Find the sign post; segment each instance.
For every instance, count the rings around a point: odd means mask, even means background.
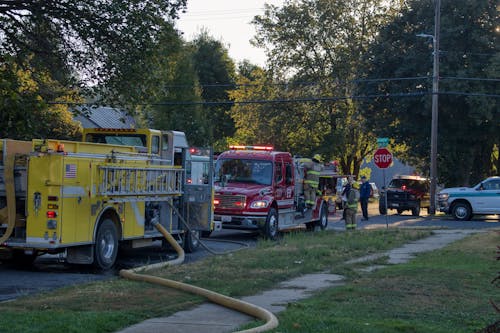
[[[383,171],[383,182],[385,187],[386,182],[385,175],[385,169],[389,167],[393,163],[393,159],[392,155],[388,149],[386,149],[384,143],[386,143],[386,140],[377,140],[377,141],[381,147],[377,149],[374,155],[374,161],[375,165]],[[388,218],[387,214],[388,210],[387,203],[387,190],[386,188],[384,197],[385,201],[386,228],[388,228]]]

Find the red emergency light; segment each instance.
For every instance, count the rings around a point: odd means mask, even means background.
[[[231,144],[230,149],[235,150],[254,150],[267,151],[271,151],[274,149],[273,146],[250,146],[236,145],[232,145]]]
[[[57,212],[55,211],[47,211],[46,215],[48,219],[49,218],[56,218],[57,216]]]

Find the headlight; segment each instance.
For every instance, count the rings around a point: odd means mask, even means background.
[[[438,196],[438,200],[443,201],[447,201],[449,197],[449,194],[447,193],[439,193]]]
[[[264,200],[259,200],[251,203],[250,208],[256,209],[267,208],[269,204],[269,202]]]

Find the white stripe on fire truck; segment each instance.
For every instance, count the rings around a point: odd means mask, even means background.
[[[293,205],[294,201],[295,200],[292,199],[288,200],[278,200],[278,206]]]

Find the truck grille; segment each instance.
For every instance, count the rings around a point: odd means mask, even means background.
[[[409,196],[408,193],[404,192],[391,192],[389,191],[387,195],[388,195],[388,201],[396,202],[405,201],[409,200]]]
[[[246,197],[243,195],[219,195],[215,194],[215,200],[219,202],[216,208],[225,209],[233,209],[237,208],[240,209],[244,208],[246,200]]]

